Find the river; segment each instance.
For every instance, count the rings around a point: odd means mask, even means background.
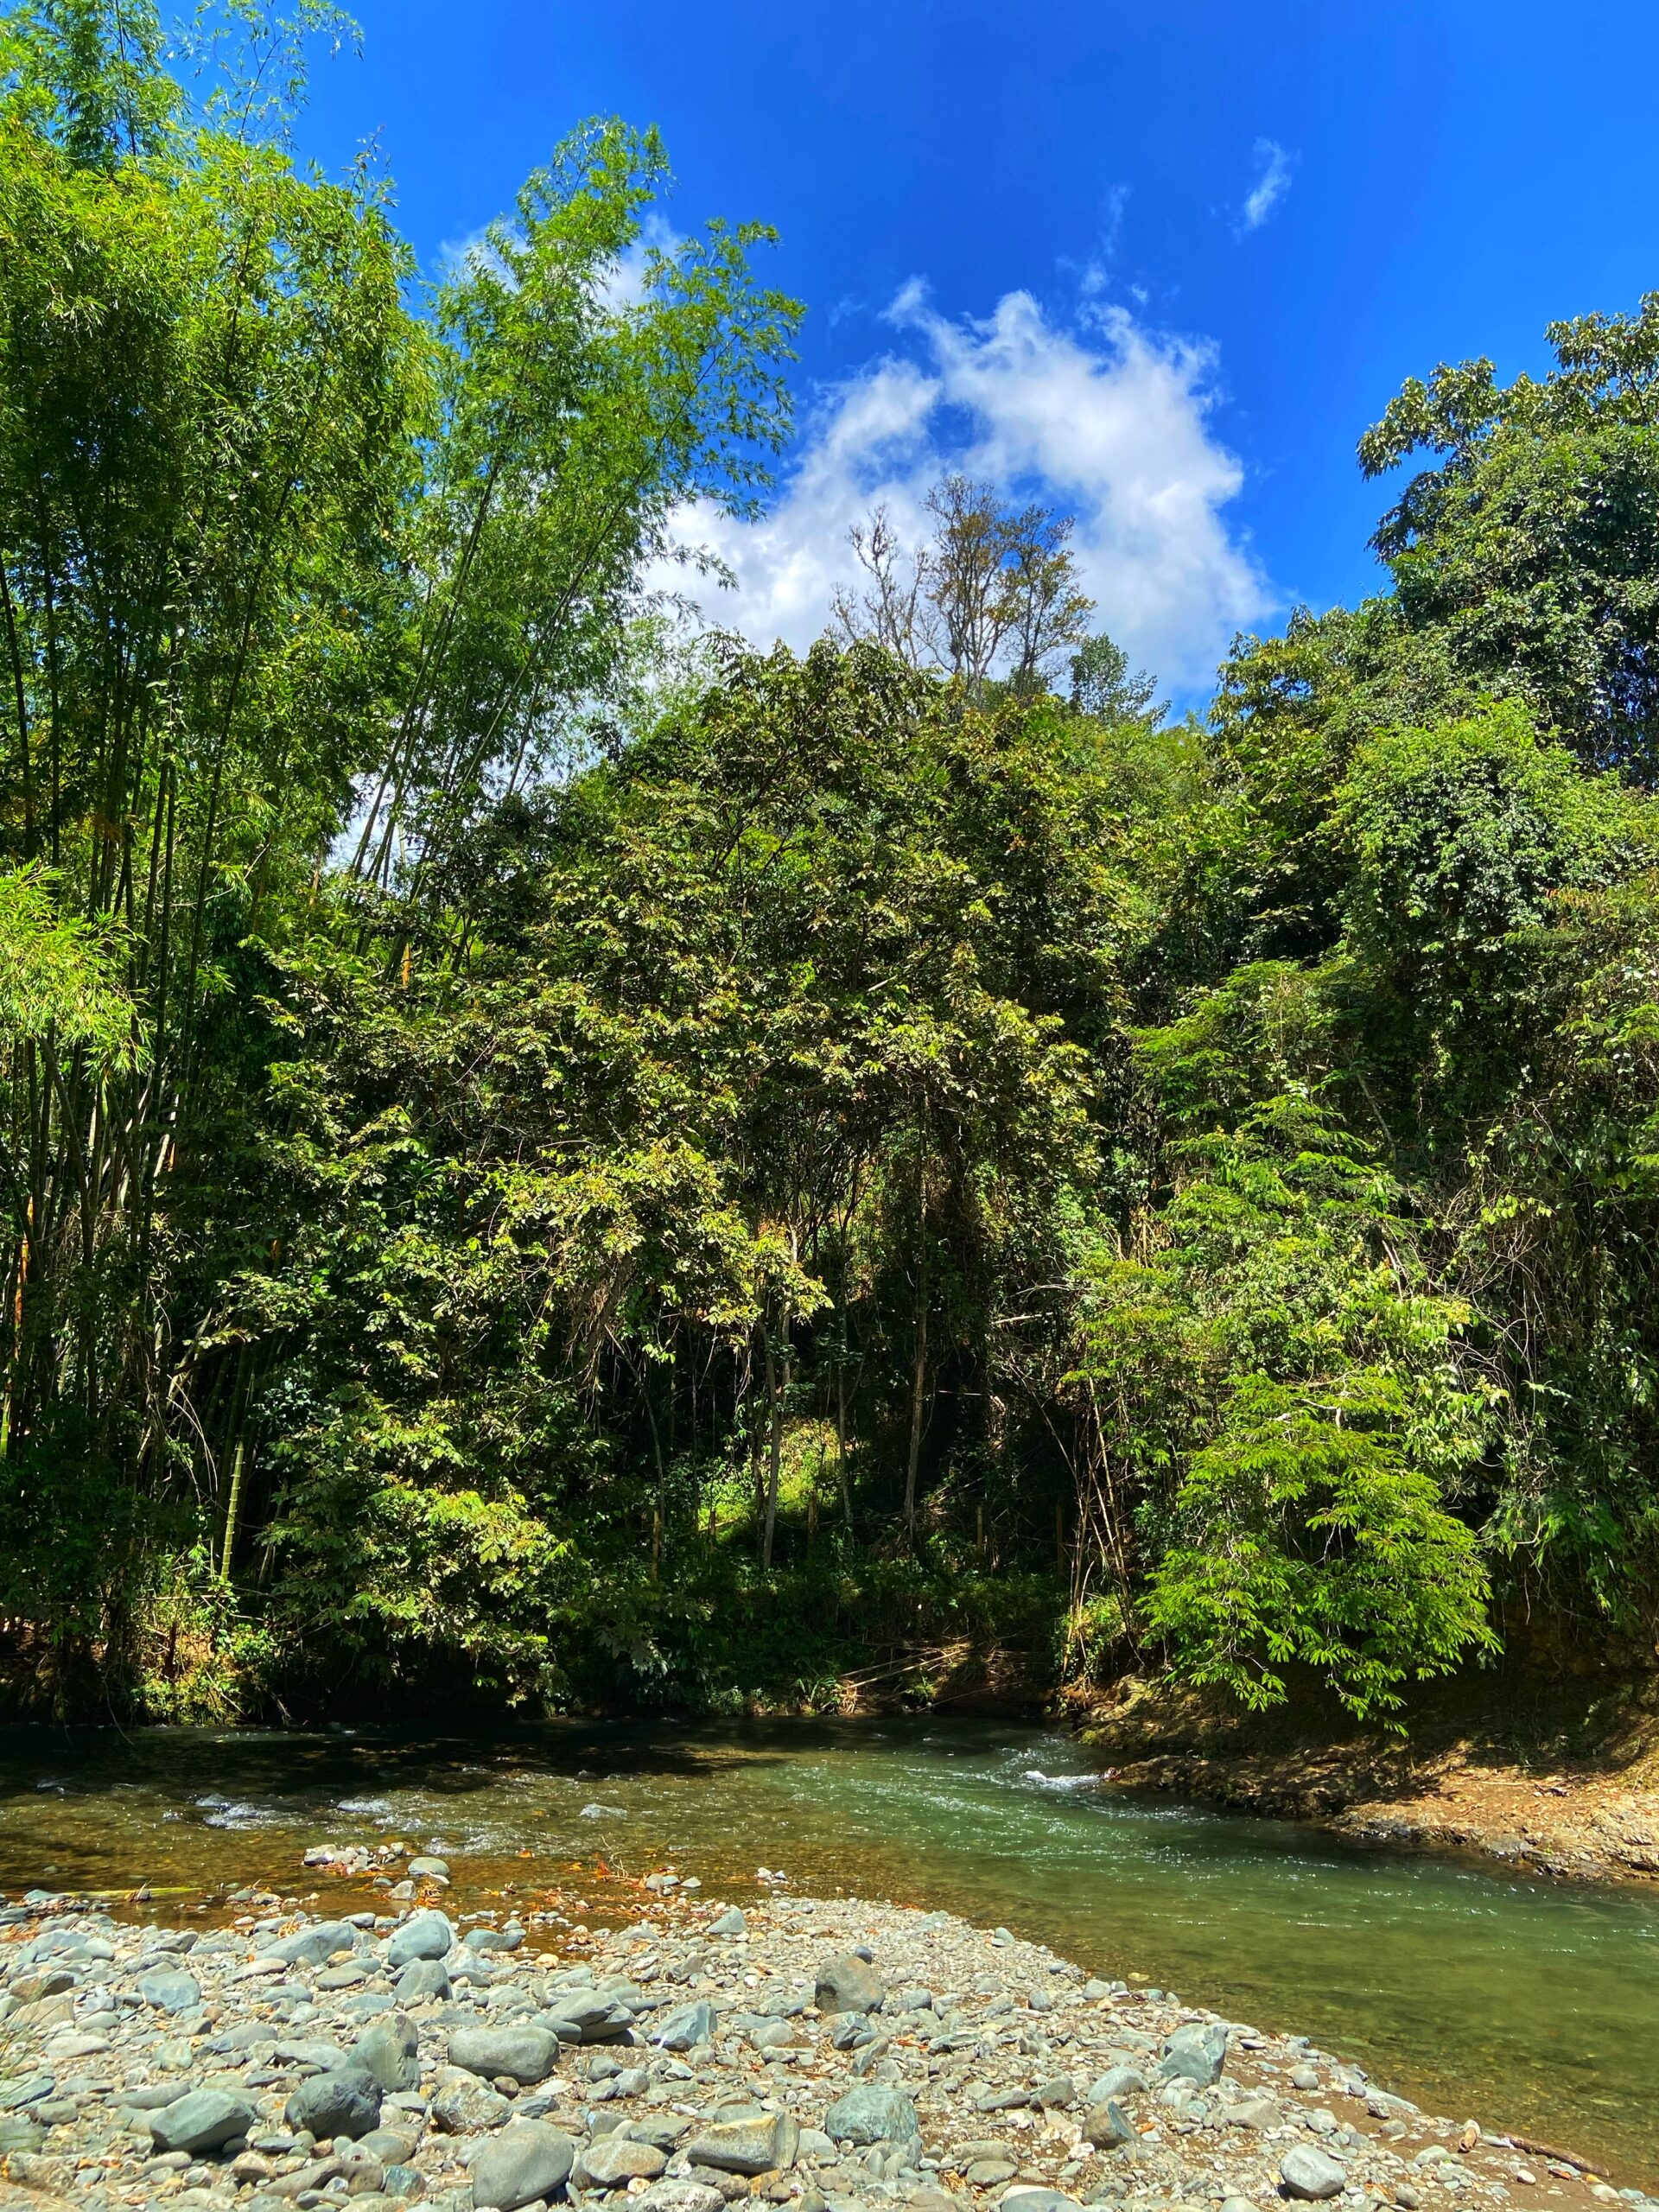
[[[345,1902],[346,1885],[320,1884],[299,1866],[307,1846],[399,1836],[451,1859],[456,1910],[555,1884],[576,1890],[595,1925],[638,1916],[637,1895],[607,1891],[606,1869],[636,1876],[665,1865],[740,1901],[760,1890],[763,1867],[803,1895],[867,1895],[943,1909],[1046,1942],[1098,1974],[1132,1976],[1266,2027],[1307,2034],[1433,2110],[1517,2130],[1611,2160],[1622,2182],[1659,2183],[1659,2120],[1651,2088],[1659,2042],[1659,1902],[1635,1891],[1553,1885],[1452,1861],[1351,1848],[1313,1829],[1100,1789],[1077,1744],[1041,1729],[931,1718],[915,1721],[548,1727],[469,1738],[376,1731],[0,1731],[0,1891],[157,1889],[151,1916],[172,1919],[249,1881]]]

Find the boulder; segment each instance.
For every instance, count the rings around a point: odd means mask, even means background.
[[[1297,2145],[1286,2153],[1281,2163],[1281,2177],[1283,2193],[1292,2198],[1305,2201],[1320,2201],[1339,2196],[1347,2183],[1347,2171],[1338,2162],[1313,2145]]]
[[[608,2189],[625,2188],[635,2177],[652,2181],[664,2175],[668,2161],[664,2150],[654,2145],[613,2132],[589,2144],[578,2158],[575,2171],[578,2184]]]
[[[831,2105],[824,2117],[824,2132],[838,2141],[849,2141],[860,2146],[888,2142],[920,2147],[921,2133],[916,2107],[909,2097],[895,2088],[862,2084],[849,2090]]]
[[[369,2133],[378,2125],[382,2094],[381,2084],[362,2066],[350,2064],[314,2075],[301,2083],[287,2099],[283,2114],[286,2126],[296,2131],[307,2128],[317,2139],[345,2137],[354,2139]]]
[[[453,1994],[450,1978],[442,1959],[421,1957],[411,1960],[402,1970],[394,1986],[394,1994],[401,2004],[414,2004],[430,1999],[447,1999]]]
[[[392,1934],[388,1952],[388,1964],[394,1971],[416,1960],[442,1960],[454,1945],[454,1929],[447,1916],[435,1909],[416,1912]]]
[[[441,2132],[460,2134],[480,2133],[502,2126],[512,2108],[509,2101],[480,2080],[472,2079],[448,2082],[441,2086],[430,2101],[430,2116],[434,2126]]]
[[[532,2024],[463,2027],[451,2037],[448,2052],[450,2064],[489,2080],[505,2075],[525,2086],[541,2082],[554,2071],[561,2048],[557,2036],[544,2027]]]
[[[1090,2103],[1084,2121],[1084,2133],[1087,2140],[1097,2149],[1114,2149],[1135,2139],[1135,2129],[1115,2098],[1108,2097]]]
[[[149,2116],[149,2128],[158,2152],[196,2153],[218,2150],[235,2138],[245,2135],[258,2123],[255,2107],[246,2098],[228,2090],[205,2088],[191,2090]]]
[[[654,2046],[672,2052],[684,2051],[712,2041],[717,2020],[714,2006],[707,2001],[701,2000],[677,2007],[654,2025],[649,2037]]]
[[[1169,2038],[1158,2071],[1165,2081],[1183,2077],[1203,2088],[1213,2084],[1221,2075],[1227,2050],[1227,2031],[1218,2024],[1195,2023],[1177,2029]]]
[[[725,2201],[718,2190],[690,2179],[664,2180],[653,2184],[632,2202],[636,2212],[721,2212]]]
[[[690,2164],[734,2174],[749,2176],[790,2168],[795,2162],[799,2141],[799,2126],[791,2114],[770,2113],[709,2124],[684,2145],[684,2153]]]
[[[1146,2093],[1148,2085],[1143,2074],[1136,2068],[1127,2065],[1117,2065],[1108,2069],[1090,2088],[1086,2100],[1087,2105],[1091,2107],[1114,2098]]]
[[[826,1959],[817,1968],[815,1999],[822,2013],[871,2012],[880,2007],[886,1994],[885,1985],[869,1964],[851,1953]]]
[[[200,2002],[200,1986],[193,1975],[181,1969],[162,1969],[144,1974],[137,1984],[137,1993],[148,2006],[175,2014],[192,2011]]]
[[[371,2075],[383,2091],[394,2092],[416,2088],[421,2077],[418,2041],[413,2026],[401,2012],[376,2020],[357,2038],[352,2061]]]
[[[321,1965],[337,1955],[351,1951],[355,1946],[358,1930],[348,1923],[340,1921],[308,1926],[266,1947],[258,1956],[291,1965],[303,1964]]]
[[[568,2024],[573,2033],[567,2039],[588,2044],[625,2039],[633,2024],[632,2010],[601,1992],[589,1989],[569,1989],[554,1993],[547,2008],[548,2016]]]
[[[489,2208],[489,2212],[518,2212],[518,2209],[555,2196],[563,2186],[572,2170],[575,2151],[570,2138],[543,2120],[522,2120],[506,2127],[481,2144],[471,2162],[472,2200],[476,2208]]]

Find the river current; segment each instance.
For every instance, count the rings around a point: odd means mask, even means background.
[[[856,1894],[948,1910],[1048,1942],[1094,1973],[1139,1980],[1360,2060],[1382,2084],[1459,2119],[1469,2116],[1611,2159],[1621,2181],[1659,2183],[1659,1900],[1633,1891],[1554,1885],[1443,1859],[1364,1851],[1296,1824],[1249,1819],[1101,1789],[1076,1743],[1037,1728],[931,1719],[889,1722],[549,1727],[484,1737],[372,1731],[0,1731],[0,1890],[155,1891],[150,1916],[174,1919],[249,1882],[363,1905],[374,1893],[315,1878],[300,1865],[307,1847],[400,1838],[450,1859],[457,1910],[556,1885],[580,1896],[594,1925],[638,1916],[639,1896],[607,1884],[669,1865],[714,1896],[745,1900],[779,1877],[798,1894]]]

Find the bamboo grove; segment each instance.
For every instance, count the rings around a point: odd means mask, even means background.
[[[1397,1713],[1413,1680],[1479,1661],[1531,1615],[1598,1639],[1649,1619],[1656,1526],[1656,742],[1659,715],[1659,302],[1556,327],[1552,372],[1505,387],[1479,362],[1407,386],[1360,447],[1384,493],[1379,596],[1234,645],[1208,715],[1175,721],[1090,619],[1060,518],[952,477],[914,549],[878,513],[854,534],[863,582],[804,658],[694,632],[663,590],[689,512],[754,512],[786,440],[793,303],[763,283],[764,228],[661,229],[665,160],[652,133],[584,125],[437,283],[421,281],[372,168],[332,183],[295,167],[266,87],[295,77],[298,26],[231,9],[236,38],[187,98],[143,9],[46,0],[0,19],[0,1658],[15,1707],[181,1716],[443,1697],[715,1706],[830,1697],[838,1676],[958,1643],[1017,1646],[1042,1678],[1157,1667],[1264,1704],[1311,1679],[1361,1713]]]

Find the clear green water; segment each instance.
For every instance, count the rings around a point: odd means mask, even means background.
[[[1000,1723],[759,1724],[714,1729],[556,1727],[483,1740],[378,1732],[0,1732],[0,1890],[175,1885],[207,1901],[257,1878],[292,1895],[319,1886],[299,1866],[307,1845],[393,1835],[448,1846],[459,1904],[555,1884],[576,1891],[594,1924],[637,1917],[639,1899],[595,1872],[595,1860],[626,1877],[670,1864],[721,1897],[752,1894],[760,1866],[783,1871],[802,1894],[855,1893],[943,1908],[1047,1942],[1096,1973],[1129,1975],[1360,2059],[1382,2083],[1459,2119],[1470,2115],[1611,2160],[1621,2182],[1659,2183],[1659,1904],[1633,1891],[1549,1885],[1446,1860],[1351,1850],[1309,1829],[1058,1783],[1089,1778],[1087,1761],[1065,1737]],[[166,1896],[152,1910],[176,1915],[192,1897]],[[623,1815],[582,1816],[594,1802]]]

